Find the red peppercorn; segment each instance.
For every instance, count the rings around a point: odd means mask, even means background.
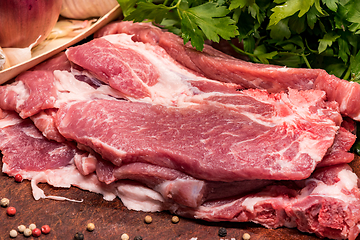
[[[15,177],[15,181],[20,183],[20,181],[21,183],[23,179],[21,174],[16,174]]]
[[[41,232],[45,234],[48,234],[50,232],[51,228],[47,225],[43,225],[41,228]]]
[[[10,216],[14,216],[16,214],[16,210],[15,207],[8,207],[7,210],[7,214]]]
[[[32,235],[35,237],[39,237],[41,234],[41,230],[38,228],[36,228],[32,230]]]

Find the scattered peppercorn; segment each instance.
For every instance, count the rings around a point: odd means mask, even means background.
[[[178,216],[173,216],[171,220],[173,224],[174,223],[175,224],[179,222],[180,220]]]
[[[226,228],[222,227],[221,226],[218,232],[218,236],[223,237],[225,237],[227,235],[227,231]]]
[[[18,234],[16,230],[11,230],[9,234],[11,238],[13,238],[17,237]]]
[[[95,225],[92,223],[88,223],[87,226],[87,230],[91,232],[92,231],[95,229]]]
[[[8,198],[2,198],[0,202],[0,205],[3,207],[7,207],[8,206],[10,202]]]
[[[144,219],[145,223],[150,224],[152,221],[152,217],[149,215],[147,215],[147,217],[146,215]]]
[[[129,240],[129,235],[125,233],[124,232],[121,236],[121,240]]]
[[[41,228],[41,232],[44,234],[46,234],[50,233],[51,229],[48,225],[43,225]]]
[[[25,225],[19,225],[18,227],[18,231],[21,233],[23,233],[25,231],[26,227]]]
[[[77,232],[74,237],[75,240],[83,240],[84,239],[84,235],[80,232]]]
[[[41,234],[41,230],[38,228],[36,228],[32,230],[32,235],[35,237],[39,237]]]
[[[20,181],[21,183],[23,179],[21,174],[16,174],[14,178],[15,178],[15,181],[20,183]]]
[[[31,230],[33,230],[37,227],[36,226],[33,222],[32,224],[30,224],[28,228]]]
[[[244,233],[242,237],[243,239],[244,240],[249,240],[251,238],[250,234],[246,233]]]
[[[10,216],[14,216],[16,213],[16,208],[14,207],[8,207],[7,210],[7,214]]]
[[[142,240],[142,237],[140,236],[136,236],[135,235],[134,240]]]
[[[32,235],[32,230],[28,228],[26,228],[23,233],[25,237],[28,237]]]

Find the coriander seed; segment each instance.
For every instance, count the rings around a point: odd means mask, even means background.
[[[171,220],[173,224],[174,223],[175,224],[179,222],[180,220],[178,216],[173,216]]]
[[[21,233],[23,233],[25,231],[26,227],[25,225],[19,225],[18,227],[18,231]]]
[[[125,233],[124,232],[121,236],[121,240],[129,240],[129,235]]]
[[[30,224],[28,228],[31,230],[33,230],[37,227],[36,226],[33,222],[32,224]]]
[[[242,237],[243,239],[244,240],[250,240],[251,237],[250,234],[246,233],[244,233]]]
[[[95,227],[96,226],[92,223],[88,223],[87,226],[87,230],[91,232],[92,231],[94,231]]]
[[[144,219],[145,223],[150,224],[152,221],[152,217],[149,215],[147,215],[147,217],[146,215]]]
[[[0,202],[0,205],[3,207],[7,207],[8,206],[10,202],[8,198],[2,198]]]
[[[25,237],[28,237],[32,235],[32,230],[28,228],[26,228],[23,233]]]
[[[10,231],[9,234],[11,238],[13,238],[17,237],[18,234],[16,230],[14,230],[14,229]]]

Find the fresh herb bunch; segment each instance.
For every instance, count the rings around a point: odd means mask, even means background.
[[[237,51],[248,56],[251,61],[296,67],[321,68],[341,78],[360,82],[360,4],[352,0],[217,0],[207,1],[203,0],[118,0],[124,14],[124,19],[138,22],[146,20],[151,21],[182,37],[185,43],[191,41],[192,46],[199,50],[203,49],[204,40],[210,40],[218,43],[221,38],[227,40],[236,38],[244,44],[242,49],[233,46]]]

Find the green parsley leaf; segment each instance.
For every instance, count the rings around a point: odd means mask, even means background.
[[[338,8],[339,0],[322,0],[322,1],[328,8],[334,12],[336,12]]]
[[[326,33],[322,39],[319,39],[319,45],[318,49],[319,53],[320,53],[324,52],[327,48],[328,47],[332,46],[333,42],[338,38],[341,36],[335,34],[332,32],[328,33]]]
[[[352,73],[353,73],[350,80],[355,81],[360,83],[360,50],[356,55],[351,57],[351,63],[350,68]]]
[[[314,4],[315,0],[288,0],[282,5],[280,5],[275,7],[271,9],[273,13],[270,17],[269,27],[270,26],[275,25],[283,19],[284,19],[295,14],[295,13],[299,12],[298,16],[301,17],[306,13],[309,11],[310,7]]]
[[[277,25],[272,25],[267,28],[270,30],[270,37],[277,40],[283,40],[284,38],[288,38],[287,39],[291,36],[291,32],[289,28],[288,23],[289,19],[283,19],[276,24]]]
[[[135,10],[135,6],[137,2],[137,0],[117,0],[120,5],[121,6],[124,17],[127,17],[131,12]]]
[[[242,8],[246,6],[249,6],[255,3],[255,0],[232,0],[230,6],[229,5],[229,10],[232,10],[238,8]]]
[[[181,9],[178,10],[181,18],[183,21],[181,26],[183,33],[186,37],[185,41],[191,39],[192,44],[197,50],[202,50],[204,41],[200,33],[200,28],[209,41],[219,42],[221,37],[224,39],[228,40],[238,35],[239,33],[235,24],[235,21],[230,18],[225,16],[231,12],[224,6],[218,6],[214,3],[207,3],[191,8],[185,10]]]
[[[164,15],[172,9],[162,4],[157,4],[157,5],[150,2],[139,2],[136,8],[129,13],[125,18],[125,20],[131,19],[132,20],[136,22],[140,22],[144,20],[145,19],[154,20],[154,22],[159,23],[162,21]]]

